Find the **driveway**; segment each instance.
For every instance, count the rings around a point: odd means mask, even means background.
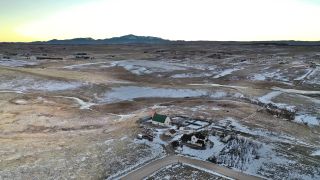
[[[133,171],[122,177],[119,179],[126,180],[139,180],[149,176],[160,169],[172,164],[179,163],[187,164],[218,173],[231,178],[233,179],[246,180],[257,180],[262,179],[262,178],[246,174],[224,167],[216,165],[216,164],[205,161],[190,158],[182,156],[173,155],[169,155],[161,159],[156,160],[150,163],[149,163],[142,167]]]

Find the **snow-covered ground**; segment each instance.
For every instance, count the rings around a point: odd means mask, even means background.
[[[315,151],[310,155],[315,156],[320,156],[320,150],[316,150],[318,151]]]
[[[157,61],[137,60],[124,60],[122,61],[118,61],[112,62],[112,65],[115,66],[120,66],[124,68],[132,73],[137,75],[150,74],[156,72],[168,72],[180,70],[185,70],[188,68],[178,63],[171,63],[163,61]]]
[[[222,91],[216,91],[218,92],[214,92],[210,94],[210,97],[213,98],[217,99],[220,98],[226,97],[228,94],[226,92]]]
[[[302,62],[298,62],[298,63],[302,63],[297,65],[292,64],[292,66],[284,68],[279,69],[279,68],[275,69],[274,67],[269,67],[263,68],[257,72],[253,73],[249,73],[251,74],[247,78],[253,81],[277,81],[291,86],[294,85],[295,80],[296,81],[301,81],[298,83],[305,84],[315,84],[319,85],[320,83],[320,76],[319,78],[320,70],[320,66],[318,66],[314,68],[308,67],[310,66]]]
[[[303,114],[299,114],[301,115],[297,115],[294,120],[295,122],[300,123],[306,124],[312,126],[320,126],[320,117],[316,117],[311,115]]]
[[[210,126],[214,128],[217,124],[220,127],[230,127],[234,130],[249,134],[258,137],[258,139],[263,141],[254,140],[251,138],[239,136],[235,139],[233,139],[226,143],[221,142],[221,138],[219,136],[209,135],[208,138],[210,142],[206,149],[200,150],[185,146],[176,150],[176,152],[182,155],[189,156],[203,160],[206,160],[211,157],[216,156],[219,164],[230,167],[234,169],[258,176],[262,176],[274,179],[280,179],[285,175],[291,174],[288,176],[295,178],[297,177],[305,179],[312,179],[315,177],[319,178],[320,176],[318,167],[307,167],[316,173],[312,176],[308,171],[302,172],[306,167],[300,166],[298,160],[284,154],[280,151],[279,153],[277,143],[288,143],[294,145],[299,144],[303,146],[307,144],[290,136],[261,129],[251,129],[241,124],[236,120],[230,117],[219,121],[216,125]],[[155,131],[155,137],[153,143],[161,145],[167,145],[170,143],[162,140],[159,136],[170,128],[162,128]],[[182,134],[178,134],[170,141],[179,140]],[[317,156],[318,151],[311,154]],[[213,146],[209,145],[213,143]]]
[[[94,63],[90,63],[78,64],[66,66],[63,68],[68,69],[84,69],[89,67],[87,66],[99,65],[103,65],[105,67],[111,67],[111,66],[108,62],[96,62]],[[108,64],[110,65],[108,66],[107,66]],[[98,66],[101,67],[103,66]]]
[[[281,94],[283,93],[279,91],[273,91],[269,93],[268,93],[265,95],[258,98],[259,101],[266,104],[273,102],[271,100],[276,97],[280,95]]]
[[[304,124],[306,124],[310,126],[319,126],[320,124],[320,117],[316,114],[318,113],[312,113],[312,111],[309,112],[307,108],[299,106],[299,111],[296,110],[298,110],[297,106],[293,105],[289,105],[284,103],[275,103],[271,100],[279,96],[284,93],[294,94],[298,93],[298,97],[301,97],[308,100],[313,103],[314,103],[315,109],[317,107],[319,103],[318,99],[306,96],[299,94],[306,94],[306,95],[319,93],[316,91],[307,91],[291,89],[285,89],[274,87],[276,88],[271,88],[276,91],[272,91],[263,96],[259,97],[258,100],[259,101],[265,104],[270,104],[270,103],[274,106],[278,107],[280,109],[285,109],[291,112],[296,112],[296,116],[293,120],[293,122]]]
[[[288,93],[302,94],[307,95],[320,95],[320,91],[316,91],[310,90],[312,91],[307,90],[303,90],[291,89],[285,89],[277,87],[274,87],[271,89],[275,90]]]
[[[87,102],[86,102],[83,100],[79,98],[75,97],[60,96],[56,96],[54,97],[69,99],[74,100],[78,104],[80,109],[89,109],[92,107],[90,106],[96,105],[95,103]]]
[[[277,143],[285,143],[305,145],[305,143],[287,135],[271,132],[261,129],[251,129],[243,125],[242,125],[232,118],[227,118],[217,123],[222,126],[229,126],[234,128],[234,130],[247,133],[256,136],[258,136],[261,141],[254,140],[246,137],[239,137],[223,144],[218,136],[209,135],[209,140],[214,143],[213,147],[208,147],[204,150],[199,150],[184,146],[176,151],[184,155],[190,156],[204,160],[206,160],[210,157],[215,156],[219,164],[230,167],[240,171],[255,175],[262,176],[274,179],[282,179],[282,177],[287,176],[294,178],[311,179],[320,178],[320,171],[319,167],[307,166],[309,167],[301,166],[299,160],[291,157],[278,150]],[[311,154],[317,156],[320,152],[316,151]],[[305,168],[310,168],[309,171],[305,171]]]
[[[8,90],[0,90],[0,93],[10,93],[23,94],[23,92],[22,91]]]
[[[308,75],[306,78],[305,82],[309,84],[315,84],[320,85],[320,67],[319,65],[309,74]]]
[[[216,65],[206,64],[190,63],[192,62],[186,63],[186,62],[162,60],[155,61],[141,60],[124,60],[120,61],[113,61],[109,67],[119,66],[124,68],[134,74],[139,75],[150,74],[155,73],[174,72],[176,73],[171,76],[173,78],[193,78],[208,77],[216,75],[218,73],[216,70]],[[227,69],[221,72],[218,76],[221,77],[230,74],[234,71],[238,70],[240,69],[235,68],[233,69]],[[189,70],[197,70],[194,72],[183,72]],[[179,71],[182,71],[180,74]]]
[[[27,92],[32,90],[41,91],[57,91],[75,89],[81,87],[83,84],[79,82],[70,82],[54,80],[44,80],[36,79],[29,77],[16,77],[16,78],[9,80],[10,79],[3,80],[2,81],[0,77],[0,90],[5,90],[18,91]]]
[[[185,122],[190,123],[190,124],[185,127],[187,127],[194,130],[202,129],[207,126],[209,125],[209,123],[204,121],[196,120],[188,120]]]
[[[133,165],[129,165],[126,169],[119,171],[111,176],[108,177],[107,180],[111,180],[114,179],[119,178],[119,176],[123,175],[138,167],[143,165],[148,162],[157,158],[160,158],[165,156],[165,152],[163,148],[160,144],[156,143],[149,142],[148,140],[134,140],[134,142],[132,143],[138,144],[145,145],[149,147],[150,151],[146,157],[142,158],[140,158],[138,162]]]
[[[233,72],[243,69],[241,68],[234,68],[230,69],[226,69],[221,72],[213,77],[214,78],[220,78],[233,73]]]
[[[269,143],[270,141],[278,143],[284,142],[290,144],[294,144],[305,145],[310,146],[304,142],[299,140],[287,134],[281,133],[271,132],[267,130],[260,128],[250,128],[244,125],[239,123],[238,121],[233,118],[229,117],[227,117],[224,119],[219,121],[217,124],[220,127],[232,126],[234,130],[248,134],[264,139],[268,139]]]
[[[261,74],[254,74],[253,76],[252,74],[251,80],[262,81],[266,80],[266,76],[265,76]]]
[[[208,84],[188,84],[191,86],[201,86],[216,87],[223,87],[235,89],[245,89],[248,87],[241,86],[227,85],[217,84],[212,83]]]
[[[282,92],[280,91],[272,91],[268,93],[263,96],[259,97],[258,100],[259,101],[265,104],[271,104],[279,108],[280,109],[285,109],[291,112],[295,112],[296,110],[296,106],[289,105],[284,103],[276,103],[272,102],[272,99],[282,94]]]
[[[299,80],[297,81],[303,80],[310,75],[313,71],[313,69],[307,69],[305,73],[306,74],[304,74],[301,76],[294,79],[295,80]]]
[[[266,70],[264,70],[260,73],[253,74],[249,76],[250,79],[254,81],[264,81],[268,79],[273,80],[274,80],[286,83],[290,83],[289,78],[284,75],[283,74],[280,69],[277,69],[277,70],[269,72],[263,72]]]
[[[21,67],[29,65],[31,66],[32,65],[37,65],[38,63],[34,61],[26,61],[22,60],[6,59],[1,59],[0,62],[0,66],[15,67]]]
[[[187,73],[177,74],[170,76],[173,78],[194,78],[205,77],[209,77],[214,75],[211,73],[204,72],[202,73]]]

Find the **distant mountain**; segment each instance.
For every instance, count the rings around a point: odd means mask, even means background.
[[[42,42],[35,42],[33,43],[49,44],[93,44],[97,41],[91,38],[76,38],[74,39],[59,40],[55,39],[51,40]]]
[[[138,43],[155,44],[159,44],[171,42],[169,40],[165,40],[161,38],[149,36],[137,36],[130,34],[131,35],[127,35],[119,37],[115,37],[108,39],[102,40],[108,44],[129,44]]]
[[[33,44],[37,44],[68,45],[86,45],[119,44],[157,44],[180,43],[186,43],[190,42],[197,43],[209,43],[207,42],[217,43],[221,42],[229,44],[252,45],[256,45],[279,46],[320,46],[320,41],[290,41],[285,40],[275,41],[238,41],[240,42],[234,41],[179,41],[172,41],[163,39],[158,37],[146,36],[138,36],[131,34],[128,35],[104,39],[81,38],[69,39],[63,40],[59,40],[55,39],[47,41],[42,41],[32,42]]]
[[[73,39],[59,40],[55,39],[47,41],[42,41],[32,42],[35,44],[57,44],[55,45],[62,44],[70,44],[68,45],[74,44],[78,45],[85,44],[161,44],[170,43],[171,41],[156,37],[148,36],[138,36],[130,34],[131,35],[127,35],[119,37],[115,37],[107,39],[97,39],[97,40],[90,38],[77,38]]]

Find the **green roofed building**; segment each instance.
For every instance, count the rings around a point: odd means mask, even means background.
[[[164,115],[159,115],[161,114],[154,113],[152,117],[152,123],[157,125],[168,126],[170,125],[171,121],[171,120],[168,116]]]

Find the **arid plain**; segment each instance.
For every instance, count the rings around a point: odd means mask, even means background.
[[[158,45],[48,45],[26,44],[0,44],[0,179],[116,179],[152,160],[171,154],[181,155],[206,161],[214,156],[218,165],[260,177],[275,179],[320,179],[320,46],[289,46],[270,44],[258,44],[227,42],[208,42],[186,43]],[[140,123],[140,119],[149,115],[150,108],[173,118],[182,117],[206,121],[209,125],[205,129],[213,145],[209,148],[198,150],[187,147],[175,149],[171,148],[171,142],[180,138],[179,134],[171,139],[163,137],[163,133],[172,127],[158,127],[147,124]],[[178,171],[182,177],[192,171],[198,171],[199,178],[218,178],[211,174],[185,165],[173,165],[150,176],[149,179],[162,179],[168,176],[179,179]],[[214,132],[218,131],[231,132],[233,138],[224,144]],[[147,129],[153,131],[154,137],[152,142],[135,138]]]

